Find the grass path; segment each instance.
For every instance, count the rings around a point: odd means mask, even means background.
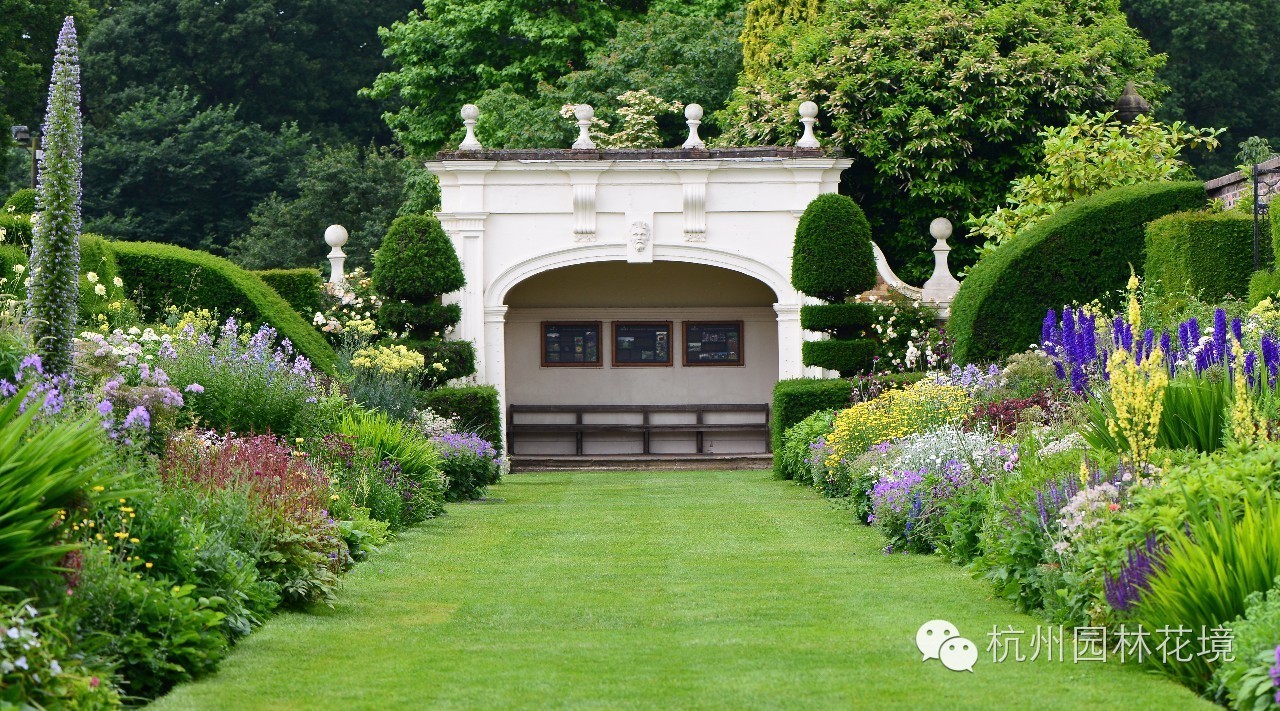
[[[569,473],[516,475],[491,491],[497,502],[452,506],[447,516],[407,533],[349,575],[335,610],[279,616],[241,644],[213,677],[178,689],[154,705],[155,709],[684,708],[1194,708],[1201,703],[1188,691],[1128,665],[1046,661],[994,664],[985,653],[972,673],[948,671],[936,660],[923,664],[913,642],[916,629],[929,618],[947,618],[983,649],[992,624],[1033,629],[1037,622],[990,598],[985,585],[940,559],[918,556],[884,556],[880,537],[805,489],[772,480],[767,472]]]

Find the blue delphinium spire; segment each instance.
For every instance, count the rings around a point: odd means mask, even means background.
[[[77,312],[79,265],[79,238],[81,227],[81,168],[82,122],[80,110],[80,82],[78,50],[74,18],[67,16],[59,36],[52,73],[44,132],[43,156],[39,165],[37,196],[38,218],[34,227],[28,293],[28,318],[32,320],[46,372],[56,376],[68,375],[71,371],[74,329]]]

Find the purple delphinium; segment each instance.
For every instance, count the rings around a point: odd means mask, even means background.
[[[1120,612],[1127,612],[1137,603],[1142,593],[1148,589],[1151,576],[1161,569],[1160,560],[1162,549],[1154,535],[1148,535],[1144,546],[1129,549],[1125,562],[1116,576],[1107,575],[1104,580],[1105,596],[1112,608]]]

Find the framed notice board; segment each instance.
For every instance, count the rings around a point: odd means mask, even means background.
[[[684,331],[684,354],[683,365],[688,366],[739,366],[744,365],[743,321],[719,322],[701,322],[687,321],[683,323]]]
[[[621,367],[672,366],[672,325],[671,321],[655,322],[632,322],[616,321],[612,323],[613,335],[613,366]]]
[[[578,321],[576,322],[543,322],[541,326],[541,364],[545,367],[598,367],[602,365],[600,347],[601,321]]]

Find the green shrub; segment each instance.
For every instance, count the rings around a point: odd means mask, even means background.
[[[407,526],[442,513],[446,485],[441,474],[439,449],[412,425],[393,420],[383,413],[356,411],[347,415],[339,425],[339,433],[349,436],[357,447],[370,449],[387,467],[383,479],[395,482],[402,508],[401,523]]]
[[[870,237],[870,226],[861,208],[848,197],[836,194],[824,194],[814,199],[806,208],[798,223],[793,247],[792,284],[801,292],[829,303],[802,307],[801,319],[804,328],[830,334],[830,341],[804,343],[801,359],[805,365],[835,370],[845,377],[870,370],[874,362],[877,343],[866,335],[873,319],[870,305],[843,303],[849,298],[873,288],[876,282],[876,264]]]
[[[1241,711],[1272,708],[1277,689],[1271,670],[1280,665],[1277,649],[1280,645],[1280,577],[1268,593],[1255,592],[1247,597],[1245,614],[1230,625],[1233,635],[1234,659],[1220,664],[1214,675],[1213,683],[1218,701]]]
[[[807,341],[802,344],[803,363],[807,366],[816,366],[837,371],[845,378],[868,370],[872,367],[877,351],[876,341],[864,338],[853,340],[834,339],[821,341]]]
[[[1263,269],[1254,273],[1249,281],[1248,292],[1248,305],[1251,309],[1264,299],[1269,298],[1276,300],[1280,292],[1280,272],[1272,269]]]
[[[819,438],[830,432],[835,414],[835,410],[821,410],[810,415],[784,432],[782,448],[774,454],[777,464],[774,471],[778,478],[793,480],[811,486],[813,481],[808,461],[812,454],[810,445]]]
[[[801,292],[834,304],[873,288],[876,282],[876,266],[871,240],[871,228],[861,208],[847,196],[830,193],[815,198],[806,208],[798,223],[793,247],[792,284]]]
[[[815,412],[846,407],[850,404],[853,387],[850,381],[843,379],[793,379],[780,381],[774,386],[771,416],[771,433],[772,450],[777,453],[782,451],[785,441],[785,432]],[[782,472],[780,459],[775,455],[774,470],[781,477]]]
[[[441,456],[441,470],[448,480],[446,499],[450,501],[464,501],[482,498],[487,487],[498,482],[502,474],[502,459],[499,451],[489,442],[475,433],[463,432],[442,434],[432,437],[431,441],[439,449]]]
[[[421,400],[422,406],[440,416],[455,420],[460,430],[474,432],[495,446],[498,452],[503,452],[503,414],[500,409],[498,393],[492,386],[469,386],[465,387],[443,387],[423,393]]]
[[[1159,570],[1149,579],[1149,588],[1142,593],[1135,612],[1135,620],[1149,631],[1178,626],[1196,631],[1217,628],[1244,615],[1250,594],[1268,590],[1280,574],[1280,503],[1273,499],[1259,505],[1247,504],[1239,518],[1229,505],[1200,502],[1193,514],[1185,533],[1181,532],[1168,541],[1168,551],[1161,556]],[[1211,681],[1215,666],[1206,656],[1194,655],[1188,662],[1157,665],[1160,671],[1199,692],[1206,691]]]
[[[30,215],[36,211],[37,203],[37,191],[32,188],[24,188],[16,191],[7,199],[0,211],[2,213],[25,215]]]
[[[384,331],[408,334],[407,346],[421,352],[428,362],[423,374],[423,386],[428,388],[475,373],[474,347],[469,343],[447,340],[448,333],[461,317],[460,306],[441,304],[442,295],[461,289],[466,283],[460,262],[451,242],[436,218],[424,215],[404,215],[394,220],[375,256],[371,279],[374,290],[384,297],[377,320]]]
[[[1204,186],[1197,182],[1147,183],[1112,189],[1067,205],[979,261],[964,280],[952,304],[948,329],[955,342],[954,358],[961,363],[989,361],[1019,352],[1039,341],[1045,310],[1100,299],[1113,301],[1130,276],[1130,265],[1141,271],[1145,261],[1145,224],[1172,212],[1202,208],[1205,202]]]
[[[155,698],[179,682],[187,681],[214,670],[227,651],[227,638],[213,630],[221,624],[224,615],[215,609],[223,600],[194,596],[195,585],[140,576],[132,563],[122,562],[106,550],[105,546],[97,544],[86,549],[74,595],[68,597],[61,613],[78,637],[75,641],[77,650],[92,658],[103,658],[117,665],[128,695],[142,699]]]
[[[127,288],[145,311],[154,316],[170,305],[180,308],[206,308],[228,315],[238,311],[244,318],[255,323],[265,321],[273,326],[320,369],[332,373],[336,367],[336,354],[320,333],[262,280],[227,260],[205,253],[165,244],[149,243],[113,242],[111,245]]]
[[[801,327],[807,330],[827,333],[837,338],[849,338],[863,335],[875,320],[876,312],[873,303],[861,302],[839,303],[806,305],[801,307]]]
[[[1149,223],[1145,229],[1146,248],[1145,275],[1149,284],[1165,289],[1187,288],[1207,301],[1218,301],[1229,294],[1240,297],[1248,293],[1250,276],[1254,270],[1253,239],[1253,221],[1251,217],[1237,212],[1191,211],[1167,215]],[[1264,266],[1273,263],[1269,224],[1263,223],[1260,230],[1260,256]]]
[[[319,270],[310,268],[298,268],[294,269],[276,269],[252,272],[273,289],[297,312],[305,317],[309,317],[322,309],[322,296],[323,280]]]
[[[3,242],[7,244],[14,244],[30,246],[33,240],[33,227],[30,216],[0,212],[0,230],[4,230],[5,234]]]

